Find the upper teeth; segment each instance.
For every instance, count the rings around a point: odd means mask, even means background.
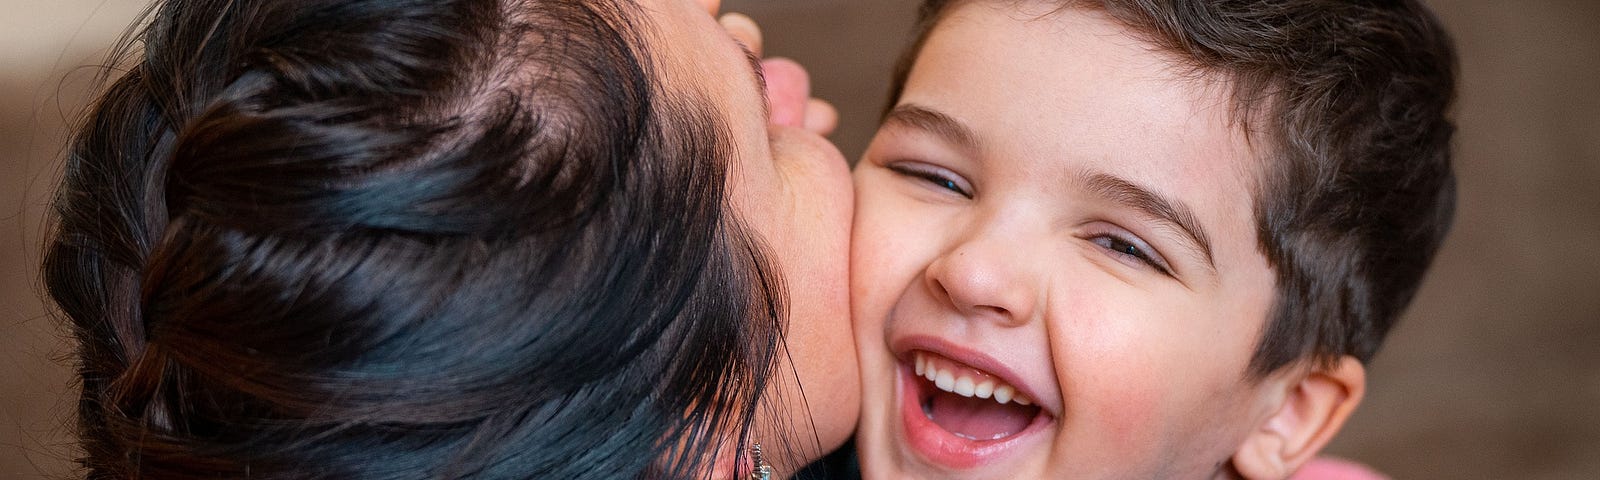
[[[1015,387],[969,368],[963,368],[950,361],[920,351],[913,354],[916,374],[929,380],[940,390],[967,397],[974,397],[994,400],[1002,405],[1013,401],[1021,405],[1032,405],[1033,401],[1026,396],[1017,392]]]

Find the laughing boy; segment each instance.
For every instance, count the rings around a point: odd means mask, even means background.
[[[924,4],[921,33],[898,73],[887,119],[856,171],[857,211],[852,264],[853,309],[866,398],[858,441],[865,478],[1132,478],[1286,478],[1334,437],[1364,394],[1364,367],[1416,290],[1450,223],[1455,198],[1449,150],[1455,63],[1451,42],[1432,15],[1415,0],[931,0]]]

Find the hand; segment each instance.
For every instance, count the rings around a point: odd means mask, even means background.
[[[811,89],[809,75],[803,67],[793,60],[782,58],[771,58],[761,62],[768,89],[769,123],[780,126],[799,128],[824,136],[831,134],[838,125],[838,113],[830,103],[810,97]],[[741,14],[731,13],[720,16],[719,21],[732,37],[743,44],[759,57],[763,54],[763,38],[759,26],[750,18]],[[716,5],[717,0],[701,0],[708,5]]]

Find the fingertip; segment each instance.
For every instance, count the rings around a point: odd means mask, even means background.
[[[822,136],[831,135],[837,128],[839,121],[839,114],[836,108],[828,102],[817,98],[810,98],[807,103],[803,123],[805,129]]]
[[[764,42],[760,26],[751,18],[741,13],[728,13],[719,17],[718,21],[729,34],[741,43],[758,57],[762,55]]]
[[[721,0],[695,0],[710,14],[715,16],[720,9]]]

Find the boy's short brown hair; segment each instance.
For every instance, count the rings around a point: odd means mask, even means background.
[[[1347,354],[1368,362],[1414,294],[1450,226],[1454,214],[1455,184],[1449,144],[1455,128],[1447,115],[1454,98],[1457,63],[1452,42],[1434,15],[1417,0],[1050,0],[1066,8],[1100,9],[1173,57],[1197,77],[1227,79],[1239,121],[1264,156],[1255,209],[1259,246],[1276,273],[1277,296],[1269,320],[1251,361],[1250,372],[1256,379],[1307,358],[1325,365]],[[922,46],[945,12],[966,0],[926,0],[922,6],[916,42],[902,59],[893,79],[891,103],[898,100]]]

